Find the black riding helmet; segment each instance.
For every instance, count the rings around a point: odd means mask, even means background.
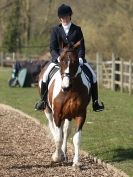
[[[71,7],[67,5],[63,4],[60,6],[59,5],[58,12],[58,16],[59,18],[67,16],[71,16],[73,12],[72,11]]]

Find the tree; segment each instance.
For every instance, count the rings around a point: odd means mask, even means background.
[[[40,31],[40,35],[42,35],[45,31],[47,29],[45,29],[48,23],[49,18],[48,20],[51,10],[52,4],[52,0],[49,0],[47,11],[47,15],[45,16],[44,23],[45,28]]]
[[[21,46],[20,30],[19,26],[20,12],[20,5],[21,1],[19,0],[15,0],[15,1],[12,6],[12,9],[11,14],[9,18],[8,24],[6,30],[3,41],[3,45],[9,53],[10,52],[15,52],[19,50],[20,50]]]

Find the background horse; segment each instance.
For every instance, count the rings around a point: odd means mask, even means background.
[[[70,130],[70,121],[75,118],[76,126],[76,131],[73,137],[73,141],[75,153],[73,160],[73,166],[78,166],[79,164],[79,149],[81,133],[82,128],[86,118],[87,105],[89,104],[90,98],[90,85],[84,73],[79,65],[78,57],[76,49],[74,49],[78,46],[74,45],[76,46],[68,46],[64,48],[63,49],[60,56],[59,70],[57,71],[50,81],[48,85],[48,103],[46,108],[44,111],[47,118],[49,122],[49,126],[53,136],[55,142],[56,148],[56,149],[52,156],[53,161],[58,162],[66,159],[67,144],[67,140]],[[40,82],[42,82],[42,78],[45,73],[46,67],[45,67],[40,76],[39,81]]]

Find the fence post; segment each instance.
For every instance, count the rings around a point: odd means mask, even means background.
[[[122,93],[123,91],[123,59],[121,59],[120,70],[121,74],[120,72],[120,82],[121,80],[120,89]]]
[[[12,55],[12,60],[15,61],[15,52],[13,52]]]
[[[0,66],[3,67],[4,63],[4,56],[2,51],[0,54]]]
[[[111,88],[114,92],[115,88],[115,56],[113,52],[112,55],[112,81]]]
[[[103,59],[101,54],[100,59],[100,84],[102,87],[103,83]]]
[[[132,61],[130,59],[129,64],[129,95],[133,94],[132,93]]]
[[[98,86],[99,88],[101,84],[102,86],[102,61],[100,56],[98,52],[96,55],[96,68],[97,78]]]
[[[99,86],[99,53],[96,53],[96,70],[97,76],[98,88]]]

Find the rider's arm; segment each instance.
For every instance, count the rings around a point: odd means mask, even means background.
[[[50,52],[52,57],[52,61],[56,63],[58,62],[59,52],[59,47],[57,35],[56,27],[54,27],[51,33],[50,42]]]
[[[80,62],[82,58],[83,62],[86,62],[85,57],[85,50],[84,37],[81,29],[79,26],[78,33],[79,35],[78,36],[80,41],[80,45],[78,55]]]

